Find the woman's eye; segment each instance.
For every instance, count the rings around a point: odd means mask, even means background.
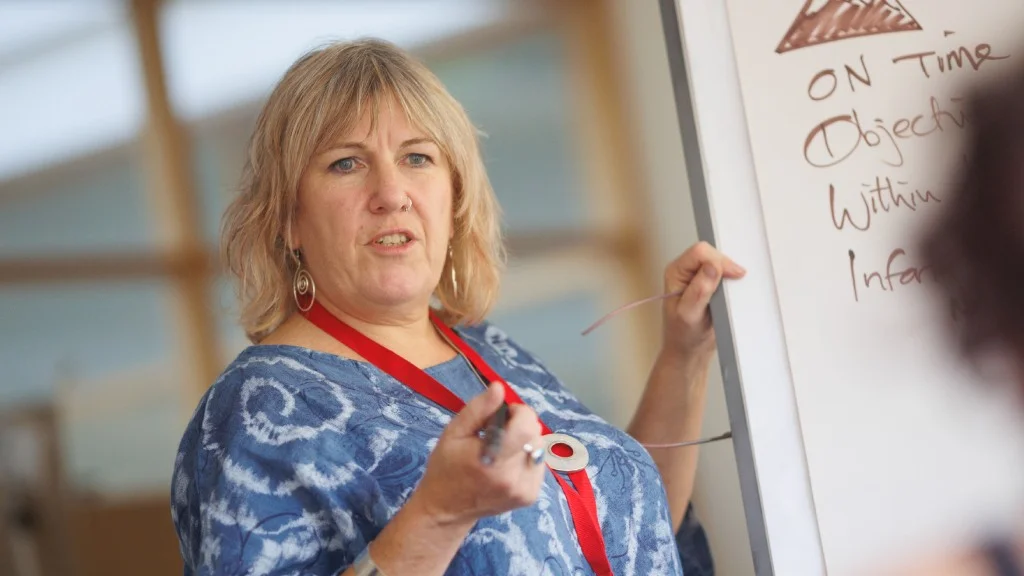
[[[345,173],[353,171],[357,166],[356,158],[346,157],[333,162],[330,167],[333,170]]]
[[[409,164],[415,167],[421,166],[425,166],[431,162],[431,158],[424,154],[413,153],[408,155]]]

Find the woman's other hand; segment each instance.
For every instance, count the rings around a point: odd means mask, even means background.
[[[541,427],[536,413],[526,405],[516,404],[509,405],[509,416],[498,457],[487,467],[480,461],[484,444],[478,433],[500,406],[504,398],[502,384],[492,383],[486,391],[471,400],[451,421],[441,436],[427,463],[425,474],[415,494],[421,506],[440,524],[474,523],[480,518],[531,505],[538,497],[546,471],[545,463],[535,464],[523,448],[526,443],[537,449],[541,445]]]
[[[666,293],[682,291],[681,295],[666,299],[663,306],[664,326],[662,353],[674,358],[701,361],[709,360],[715,348],[715,342],[708,302],[723,278],[734,279],[742,278],[747,273],[744,269],[706,242],[702,241],[692,246],[666,267],[664,278]]]

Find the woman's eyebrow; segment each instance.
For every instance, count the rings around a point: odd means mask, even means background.
[[[367,147],[363,143],[351,141],[347,141],[345,142],[331,143],[313,155],[316,157],[335,154],[342,150],[350,150],[354,149],[364,153],[367,151]]]
[[[405,141],[400,145],[399,149],[407,148],[408,147],[419,144],[429,144],[436,145],[436,142],[432,138],[426,137],[417,137]]]
[[[355,141],[347,141],[331,144],[328,148],[324,150],[324,153],[345,149],[354,149],[362,151],[368,151],[368,147],[364,143]],[[436,142],[431,138],[427,137],[416,137],[404,141],[398,148],[401,149],[420,144],[430,144],[436,146]]]

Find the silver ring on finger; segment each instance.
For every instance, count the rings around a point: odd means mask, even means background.
[[[534,448],[531,443],[526,443],[523,447],[524,452],[528,453],[531,463],[538,466],[545,458],[545,450],[543,447],[539,448]]]

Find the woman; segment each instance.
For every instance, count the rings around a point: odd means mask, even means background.
[[[485,174],[474,130],[465,113],[427,69],[387,42],[363,41],[331,45],[302,57],[286,73],[262,110],[251,142],[243,191],[226,212],[223,234],[227,265],[240,284],[242,323],[254,344],[241,353],[205,395],[184,435],[174,471],[173,514],[188,574],[418,574],[681,574],[673,536],[690,501],[697,449],[657,450],[653,459],[639,444],[690,441],[700,432],[707,371],[715,344],[706,305],[721,278],[738,278],[743,270],[705,244],[693,247],[666,268],[666,288],[683,294],[666,300],[663,345],[627,436],[584,408],[537,359],[484,319],[496,297],[502,256],[498,208]],[[505,400],[509,405],[504,435],[494,445],[480,437]],[[489,465],[481,460],[484,448],[498,446]]]
[[[969,135],[965,155],[965,170],[957,186],[944,201],[942,214],[928,229],[923,241],[924,262],[934,270],[942,296],[953,305],[950,326],[967,360],[983,366],[993,353],[1010,361],[1009,365],[1015,370],[1018,393],[1024,393],[1024,271],[1024,156],[1024,68],[1018,68],[1013,75],[978,88],[969,100]],[[1024,576],[1024,536],[1005,534],[951,555],[924,560],[916,566],[904,567],[889,573],[910,576]]]

